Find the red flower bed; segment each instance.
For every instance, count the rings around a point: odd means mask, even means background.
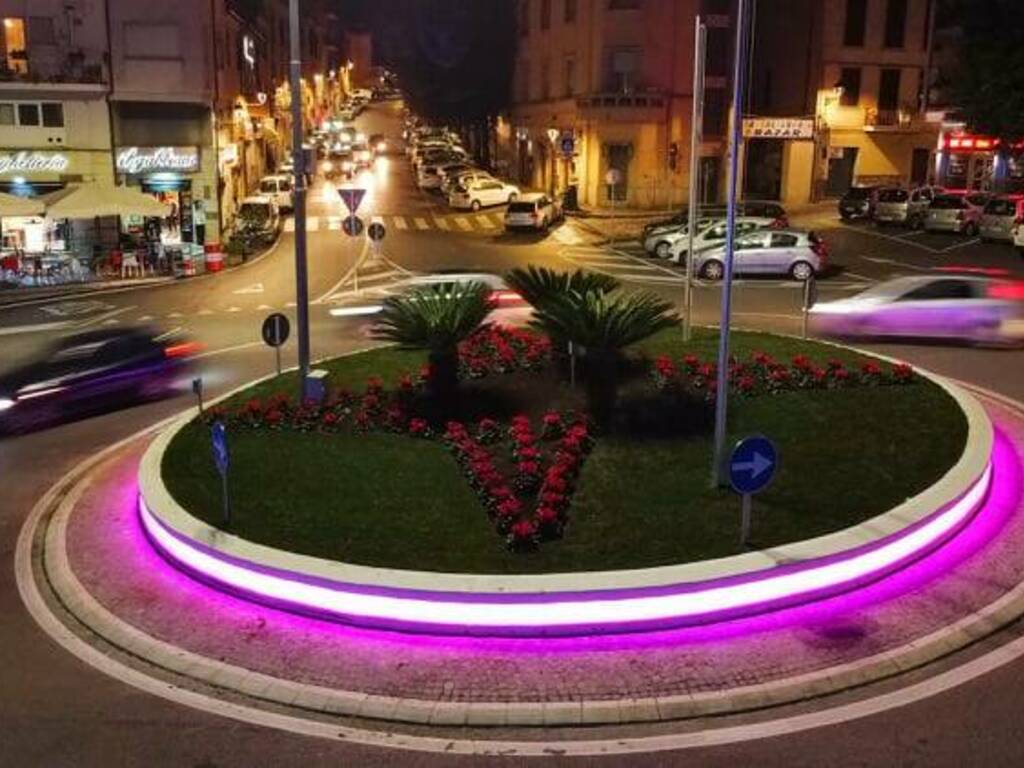
[[[535,371],[544,366],[550,359],[551,346],[548,339],[525,329],[496,325],[487,325],[459,344],[460,376],[464,378],[481,378],[489,375],[523,371]]]

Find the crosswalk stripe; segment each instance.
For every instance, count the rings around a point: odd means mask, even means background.
[[[328,226],[328,230],[339,230],[341,227],[342,218],[333,216],[327,218]]]
[[[495,225],[490,216],[486,215],[482,216],[479,216],[474,219],[479,224],[482,229],[494,229]]]
[[[423,230],[429,229],[429,225],[426,219],[419,217],[415,217],[414,221],[418,229]]]
[[[230,313],[240,312],[242,308],[235,306],[231,306],[233,307],[228,307],[225,311],[229,312]]]
[[[318,216],[312,216],[307,218],[307,231],[315,232],[319,230],[320,221]]]
[[[400,216],[392,216],[392,222],[396,229],[403,230],[407,230],[408,226],[405,219]]]
[[[472,229],[472,225],[470,223],[466,218],[462,217],[455,217],[454,221],[460,229],[468,231]]]
[[[213,313],[213,311],[209,309],[202,309],[197,312],[197,315],[205,316],[214,314]]]
[[[137,321],[138,322],[148,322],[154,320],[153,316],[149,315],[144,315],[140,317],[139,317]]]
[[[285,221],[284,226],[284,232],[295,232],[295,224],[294,219],[290,218]]]
[[[450,229],[450,225],[446,219],[437,217],[435,216],[433,220],[438,229],[449,231]]]

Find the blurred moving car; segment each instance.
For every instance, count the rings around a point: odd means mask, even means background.
[[[983,241],[1013,242],[1014,236],[1014,228],[1024,217],[1024,195],[1006,195],[991,198],[983,209],[979,227],[979,233]]]
[[[292,180],[289,176],[283,174],[267,175],[260,182],[259,191],[260,196],[266,196],[272,199],[280,211],[294,211],[294,202]]]
[[[645,250],[650,246],[655,256],[666,250],[659,245],[663,242],[668,242],[667,257],[670,261],[682,264],[689,250],[688,228],[684,225],[681,229],[653,236],[644,244]],[[698,219],[694,240],[694,251],[698,252],[724,244],[728,228],[726,220],[718,218]],[[773,220],[754,217],[743,217],[735,219],[735,232],[737,237],[749,232],[768,227]]]
[[[979,231],[984,208],[992,195],[978,192],[974,193],[954,192],[947,191],[935,197],[929,206],[924,225],[925,230],[931,232],[951,232],[976,237]]]
[[[65,337],[34,359],[0,377],[0,432],[16,432],[53,424],[66,419],[174,394],[186,380],[191,359],[200,349],[199,345],[179,335],[160,334],[151,328],[106,329]]]
[[[509,203],[504,219],[505,230],[520,229],[546,230],[553,223],[564,218],[564,212],[560,200],[555,200],[544,194],[534,193],[521,196],[518,200]]]
[[[449,196],[449,205],[454,208],[477,211],[484,207],[504,204],[513,202],[519,197],[520,191],[515,185],[507,184],[496,179],[480,179],[470,182],[461,184],[452,191]]]
[[[1024,218],[1020,218],[1015,224],[1013,231],[1013,242],[1019,255],[1024,256]]]
[[[799,281],[805,281],[823,272],[827,266],[828,253],[825,243],[813,232],[792,229],[782,230],[759,229],[736,237],[733,267],[735,274],[748,275],[784,275]],[[705,279],[716,281],[722,279],[725,269],[725,247],[724,243],[714,248],[694,253],[694,273]]]
[[[928,208],[935,195],[942,192],[942,188],[925,186],[908,190],[897,187],[887,187],[879,190],[875,206],[874,217],[877,224],[897,224],[915,228],[923,226]]]
[[[870,219],[874,215],[879,187],[875,185],[860,185],[851,187],[840,199],[838,203],[838,211],[842,220],[847,221],[858,219]]]
[[[885,337],[963,340],[981,344],[1014,345],[1024,343],[1024,283],[987,276],[943,274],[898,278],[876,285],[853,297],[815,304],[810,313],[812,326],[818,333],[843,337]]]
[[[742,200],[737,203],[736,216],[763,218],[771,220],[770,226],[778,228],[787,228],[789,224],[787,213],[782,205],[773,201],[751,200]],[[669,218],[651,222],[644,226],[641,233],[641,241],[645,241],[655,232],[663,230],[674,230],[687,225],[689,218],[688,208],[683,208],[679,213]],[[713,219],[724,219],[727,215],[727,207],[723,205],[700,205],[697,212],[698,218]]]

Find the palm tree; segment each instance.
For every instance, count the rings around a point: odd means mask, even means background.
[[[555,342],[569,341],[584,350],[588,406],[593,417],[600,422],[607,422],[616,403],[621,359],[624,348],[679,323],[670,303],[646,292],[624,294],[618,291],[619,284],[614,278],[578,271],[570,275],[532,267],[525,270],[513,270],[506,279],[535,309],[531,324],[547,334]]]
[[[431,372],[428,381],[428,390],[433,397],[446,401],[452,398],[458,388],[458,344],[481,327],[493,308],[488,286],[480,282],[451,282],[420,287],[402,295],[390,297],[384,301],[383,308],[372,331],[375,338],[397,342],[400,346],[411,349],[427,349]]]

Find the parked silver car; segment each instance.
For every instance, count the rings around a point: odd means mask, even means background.
[[[984,207],[991,198],[990,194],[979,192],[948,192],[935,196],[929,207],[925,222],[926,231],[952,232],[974,237],[978,235]]]
[[[644,245],[648,253],[659,255],[666,250],[660,244],[668,241],[667,257],[671,262],[682,263],[689,249],[689,241],[686,224],[674,232],[663,232],[648,238]],[[718,246],[726,241],[727,223],[725,219],[699,219],[694,239],[694,248],[695,252]],[[737,237],[741,234],[772,226],[775,219],[743,216],[735,219],[735,230]]]
[[[504,217],[504,222],[506,230],[517,229],[527,229],[542,230],[547,228],[553,223],[562,219],[564,215],[561,201],[543,194],[536,193],[524,194],[517,200],[509,204]]]
[[[734,255],[734,273],[750,275],[785,275],[802,282],[824,272],[828,263],[828,250],[825,244],[815,232],[787,229],[783,230],[758,230],[744,234],[736,239]],[[724,276],[725,250],[722,246],[695,253],[694,272],[706,280],[719,280]]]
[[[1024,196],[1017,195],[993,197],[986,205],[982,214],[979,230],[983,241],[992,241],[1013,242],[1013,229],[1024,217]]]
[[[926,186],[913,189],[906,189],[895,187],[882,188],[878,193],[874,216],[875,220],[878,224],[897,224],[917,228],[923,226],[929,206],[936,194],[941,193],[941,188]]]

